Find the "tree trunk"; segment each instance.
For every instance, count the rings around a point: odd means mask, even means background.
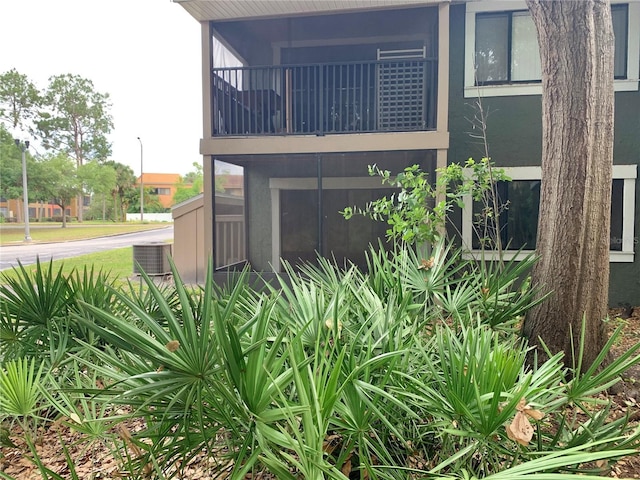
[[[114,220],[117,224],[118,220],[118,212],[117,199],[117,195],[115,194],[113,194],[113,195],[114,206],[113,211]]]
[[[83,166],[84,162],[82,144],[83,140],[83,136],[81,132],[81,127],[79,126],[78,119],[74,118],[73,124],[74,132],[74,151],[77,164],[76,166],[78,170]],[[81,182],[80,193],[77,199],[78,203],[78,207],[77,218],[78,222],[83,223],[84,190],[84,186]]]
[[[83,212],[84,194],[82,193],[81,192],[77,198],[78,211],[77,209],[77,219],[79,223],[83,222]]]
[[[607,340],[603,320],[607,316],[609,275],[610,213],[613,148],[614,93],[613,84],[613,32],[609,0],[526,0],[538,32],[542,69],[542,181],[536,251],[540,258],[533,272],[533,283],[542,288],[542,293],[551,292],[551,296],[528,313],[522,331],[543,358],[540,338],[553,353],[565,351],[565,363],[571,363],[571,340],[577,348],[583,316],[586,320],[584,369],[591,365]]]
[[[67,224],[66,219],[66,209],[65,205],[58,205],[61,207],[62,211],[62,224],[61,228],[66,228]]]

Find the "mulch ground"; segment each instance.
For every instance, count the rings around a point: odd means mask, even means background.
[[[39,428],[36,448],[41,459],[46,466],[64,478],[72,478],[61,445],[61,440],[66,444],[75,467],[79,479],[112,479],[121,478],[120,465],[114,456],[110,445],[99,441],[89,443],[79,435],[60,422],[48,424],[47,429]],[[17,427],[12,427],[8,433],[11,441],[16,447],[5,446],[7,439],[0,438],[3,445],[0,450],[0,471],[16,479],[23,480],[35,480],[43,478],[30,458],[29,450],[24,441],[22,433]],[[633,424],[640,426],[640,364],[627,371],[623,380],[608,397],[613,401],[612,416],[617,418],[628,414]],[[611,311],[611,320],[610,324],[612,329],[621,324],[624,326],[622,337],[614,349],[614,355],[619,355],[633,345],[640,341],[640,306],[633,309],[616,309]],[[203,456],[195,458],[185,470],[183,475],[172,478],[188,480],[208,480],[228,478],[229,469],[219,464],[213,459]],[[612,467],[608,477],[619,478],[640,478],[640,453],[617,462]],[[127,425],[128,430],[135,431],[143,428],[142,421],[130,421]],[[126,437],[126,434],[114,432],[119,438]]]
[[[636,427],[640,429],[640,364],[637,364],[626,372],[622,382],[618,383],[612,391],[616,392],[610,396],[614,403],[614,415],[619,416],[629,415],[630,420]],[[622,323],[623,329],[620,340],[615,345],[613,349],[614,356],[620,355],[640,341],[640,307],[624,308],[612,309],[610,313],[612,331]],[[640,452],[636,455],[625,459],[613,466],[611,476],[617,478],[640,478]]]

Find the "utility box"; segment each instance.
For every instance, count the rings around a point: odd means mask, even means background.
[[[142,269],[146,274],[151,276],[156,275],[165,275],[171,272],[169,260],[172,244],[163,242],[149,242],[149,243],[133,245],[133,274],[139,274]]]

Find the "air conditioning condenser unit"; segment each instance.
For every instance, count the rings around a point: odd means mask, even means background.
[[[140,274],[141,269],[148,275],[165,275],[171,272],[169,260],[172,245],[170,243],[158,242],[152,242],[148,243],[133,245],[133,257],[134,267],[133,265],[134,274]]]

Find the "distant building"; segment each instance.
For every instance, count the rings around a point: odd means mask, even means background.
[[[143,175],[143,182],[145,190],[153,195],[157,195],[160,203],[163,207],[168,208],[173,205],[173,198],[177,188],[176,183],[177,185],[181,178],[180,174],[172,173],[145,173]],[[137,177],[136,181],[136,185],[140,186],[140,177]],[[190,184],[185,184],[185,186],[190,186]]]
[[[181,175],[174,173],[147,173],[143,173],[144,187],[151,195],[156,195],[161,205],[165,208],[170,208],[173,204],[173,198],[177,189],[177,185],[181,179]],[[62,216],[62,209],[57,205],[52,202],[29,202],[29,216],[31,220],[36,220],[55,219]],[[23,222],[23,208],[21,199],[6,199],[0,197],[0,215],[9,221]],[[73,218],[77,217],[77,203],[74,199],[66,208],[66,215]],[[230,179],[230,183],[229,187],[231,191],[237,190],[236,180],[233,179],[234,175],[229,175]],[[86,196],[84,204],[85,210],[89,205],[91,200],[90,196]],[[140,182],[140,177],[136,177],[136,184],[139,188]],[[185,187],[191,187],[191,184],[184,184]],[[243,187],[240,182],[240,189]],[[223,187],[227,188],[226,183]]]
[[[57,219],[62,217],[62,210],[59,205],[49,202],[31,202],[28,207],[29,209],[29,219],[34,220]],[[21,199],[6,199],[0,196],[0,214],[6,221],[23,222],[24,213],[23,204]],[[65,210],[68,217],[77,217],[77,202],[73,201],[71,205],[67,206]]]

